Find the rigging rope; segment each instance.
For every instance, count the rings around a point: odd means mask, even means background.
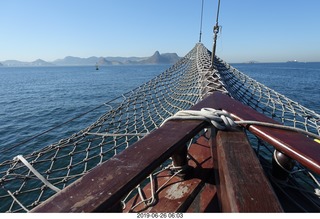
[[[212,66],[214,66],[214,62],[216,51],[216,46],[217,36],[219,32],[219,25],[218,23],[220,11],[220,0],[218,0],[217,14],[216,19],[216,23],[213,29],[214,35],[213,46],[211,60]]]
[[[203,14],[204,0],[202,0],[201,9],[201,13],[200,26],[199,41],[200,44],[201,42],[202,32],[202,28]]]

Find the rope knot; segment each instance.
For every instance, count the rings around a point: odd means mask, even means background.
[[[177,112],[174,116],[170,117],[163,122],[162,124],[169,120],[183,120],[187,119],[200,120],[208,121],[210,123],[216,128],[220,130],[229,130],[235,128],[237,125],[232,118],[230,114],[224,111],[210,108],[202,108],[200,111],[196,110],[184,110]]]
[[[211,124],[215,127],[220,130],[229,130],[234,129],[237,125],[234,121],[230,114],[228,112],[220,110],[216,110],[211,108],[203,108],[199,111],[202,113],[203,113],[206,118],[210,120]]]

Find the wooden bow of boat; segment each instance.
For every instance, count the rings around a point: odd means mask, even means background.
[[[242,129],[235,131],[218,131],[213,128],[208,129],[187,151],[186,143],[209,125],[205,121],[193,120],[174,120],[167,122],[162,126],[123,151],[95,168],[66,188],[32,210],[32,212],[138,212],[146,211],[153,212],[281,212],[282,208],[256,156],[247,139],[246,135]],[[320,174],[320,149],[319,144],[300,134],[294,132],[250,125],[246,128],[261,138],[272,144],[280,151],[314,171]],[[216,92],[191,108],[197,110],[208,108],[223,109],[233,114],[239,119],[275,122],[270,119],[223,94]],[[153,205],[147,205],[142,204],[134,207],[140,200],[139,195],[134,195],[126,204],[126,208],[122,209],[121,200],[133,189],[146,178],[158,167],[171,157],[175,166],[189,166],[182,176],[172,176],[171,171],[164,171],[154,179],[153,188],[146,185],[142,191],[144,195],[151,194],[151,190],[159,190],[155,195]]]

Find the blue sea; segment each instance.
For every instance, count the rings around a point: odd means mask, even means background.
[[[282,94],[315,112],[320,114],[320,62],[311,62],[307,63],[303,62],[288,62],[286,63],[265,63],[243,64],[232,64],[232,66],[236,68],[240,71],[246,74],[250,77],[276,91]]]
[[[9,150],[14,146],[36,135],[76,117],[85,112],[89,111],[118,96],[135,88],[151,79],[171,66],[165,65],[133,65],[131,66],[103,66],[97,71],[94,66],[74,67],[0,67],[0,163],[5,160],[10,160],[18,154],[28,154],[40,148],[65,138],[89,125],[97,119],[109,108],[103,107],[53,131],[47,133],[27,143],[22,144]],[[253,64],[231,64],[236,68],[258,81],[312,110],[320,114],[320,63],[255,63]]]

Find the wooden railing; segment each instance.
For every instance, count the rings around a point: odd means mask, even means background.
[[[219,200],[221,204],[221,210],[224,212],[281,212],[282,208],[270,184],[267,179],[256,155],[248,141],[245,132],[241,131],[232,132],[226,131],[218,131],[215,139],[210,140],[212,143],[211,148],[213,152],[216,170],[216,174]]]
[[[244,126],[252,133],[263,140],[274,146],[278,150],[295,160],[307,168],[313,171],[318,174],[320,174],[320,147],[319,143],[315,142],[314,139],[309,138],[302,134],[296,132],[273,128],[255,125],[248,126]],[[212,108],[217,109],[222,109],[228,112],[234,116],[238,120],[249,120],[279,124],[279,123],[268,117],[239,102],[227,97],[221,93],[217,92],[212,95]]]
[[[155,169],[172,156],[177,165],[183,165],[186,161],[185,144],[208,125],[205,121],[187,120],[181,121],[173,120],[166,123],[161,127],[143,138],[119,154],[98,166],[66,188],[32,210],[32,212],[108,212],[121,211],[120,206],[121,199],[141,182]],[[241,142],[247,147],[238,148],[238,153],[250,154],[250,156],[240,155],[230,157],[237,160],[241,156],[241,168],[237,169],[237,165],[227,166],[228,159],[221,158],[221,152],[216,152],[217,148],[224,153],[233,153],[225,147],[226,138],[232,139],[233,134],[218,134],[218,144],[212,143],[212,148],[217,165],[219,178],[224,180],[216,182],[220,190],[219,197],[222,204],[221,209],[225,211],[240,211],[276,212],[281,211],[281,207],[262,171],[262,168],[252,168],[246,164],[251,162],[253,154],[247,142]],[[320,147],[305,136],[291,132],[255,126],[248,126],[249,130],[261,137],[289,156],[318,173],[320,160]],[[275,122],[223,94],[216,92],[194,106],[193,111],[206,107],[225,110],[237,116],[237,118],[273,122]],[[231,177],[230,172],[238,172],[242,168],[250,171],[242,172],[250,175],[242,175],[241,180],[249,181],[256,176],[259,181],[259,185],[249,184],[251,188],[250,195],[244,194],[249,192],[245,183],[239,183],[236,176]],[[245,135],[241,134],[236,139],[244,139]],[[266,205],[265,203],[273,203],[272,207]],[[243,199],[240,203],[239,196]],[[263,199],[259,198],[263,193]],[[242,160],[247,157],[248,161]],[[304,147],[305,143],[309,147]],[[225,170],[220,171],[221,167]],[[233,145],[238,143],[229,143]]]

